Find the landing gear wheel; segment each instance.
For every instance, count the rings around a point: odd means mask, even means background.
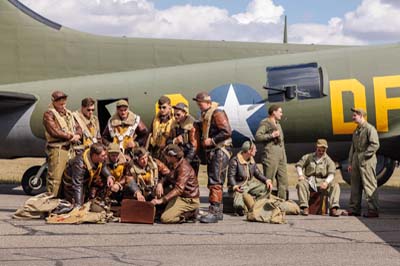
[[[395,161],[390,158],[382,156],[383,155],[378,155],[377,158],[377,163],[376,170],[378,186],[380,186],[386,183],[392,175],[396,164]],[[347,161],[341,163],[341,173],[344,180],[349,184],[351,184],[350,176],[351,178],[351,174],[347,171],[348,163]]]
[[[42,166],[33,166],[28,169],[24,173],[21,181],[21,185],[24,191],[27,195],[31,195],[33,196],[42,193],[46,191],[46,184],[47,168],[45,169],[44,170],[39,178],[36,178],[36,174],[37,174],[41,167]]]

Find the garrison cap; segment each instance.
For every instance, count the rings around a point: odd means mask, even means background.
[[[194,101],[199,102],[211,102],[211,98],[209,94],[206,92],[201,92],[197,94],[195,98],[193,98]]]
[[[351,108],[351,112],[352,111],[358,114],[358,115],[362,115],[364,118],[367,114],[367,113],[364,109],[360,108],[353,108],[355,107]]]
[[[324,139],[318,139],[316,145],[317,147],[321,147],[328,148],[328,144],[326,140]]]
[[[164,152],[166,156],[177,157],[179,159],[183,157],[184,155],[183,151],[178,145],[174,144],[168,144],[164,150]]]
[[[172,103],[171,102],[170,98],[164,95],[160,97],[158,101],[158,105],[168,104]]]
[[[65,92],[60,91],[56,90],[58,91],[54,91],[51,96],[52,97],[52,101],[57,101],[61,99],[64,99],[68,97],[69,96],[64,93]]]
[[[126,106],[124,107],[129,107],[129,104],[127,100],[121,99],[122,100],[118,100],[116,104],[117,107]]]
[[[142,147],[138,147],[133,150],[133,155],[136,160],[144,156],[149,154],[149,153],[146,149]]]
[[[108,153],[119,153],[121,152],[120,147],[117,143],[110,143],[107,149]]]
[[[241,149],[242,152],[247,152],[253,147],[254,143],[251,141],[246,141],[242,144]]]
[[[173,106],[173,109],[181,110],[187,113],[188,113],[188,107],[185,103],[181,102],[179,102],[179,103]]]

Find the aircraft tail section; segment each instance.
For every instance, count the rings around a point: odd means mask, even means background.
[[[0,91],[0,113],[3,112],[10,112],[10,110],[14,110],[17,108],[27,108],[32,105],[37,101],[37,99],[34,95],[30,94],[12,92]]]

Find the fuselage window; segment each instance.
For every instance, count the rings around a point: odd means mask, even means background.
[[[300,100],[319,98],[323,97],[323,83],[322,72],[317,63],[310,63],[308,64],[293,65],[274,67],[269,67],[266,69],[267,73],[267,84],[265,88],[268,90],[268,102],[282,102],[296,98]]]

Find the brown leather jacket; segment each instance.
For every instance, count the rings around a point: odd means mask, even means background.
[[[44,113],[43,118],[43,124],[46,130],[51,136],[55,138],[60,139],[60,141],[67,141],[69,140],[74,136],[70,134],[63,131],[60,126],[56,119],[56,118],[53,112],[49,110],[48,110]],[[75,134],[82,136],[82,130],[78,123],[76,123],[75,126]],[[59,112],[61,116],[62,115],[66,115],[63,113]]]
[[[181,123],[175,122],[171,131],[171,136],[167,143],[173,143],[179,145],[183,150],[186,158],[190,163],[194,159],[198,153],[199,149],[200,135],[200,129],[198,124],[192,116],[187,115],[185,120]],[[178,144],[176,141],[177,136],[182,136],[183,142]]]
[[[84,154],[79,154],[72,159],[68,161],[66,168],[63,175],[63,194],[65,199],[79,207],[88,199],[90,186],[104,187],[107,186],[107,176],[112,176],[105,163],[103,164],[98,178],[94,177],[91,184],[89,184],[90,179],[90,175],[89,170],[83,159]],[[96,168],[98,166],[93,164],[93,168]]]
[[[199,190],[199,186],[196,174],[186,159],[182,158],[181,160],[174,165],[174,171],[164,177],[164,178],[160,179],[160,183],[164,185],[169,183],[175,186],[168,194],[164,196],[164,200],[167,202],[174,198],[178,196],[185,198],[199,198],[200,194]]]
[[[232,132],[230,124],[228,118],[226,114],[223,110],[217,109],[213,112],[211,122],[208,135],[212,139],[215,144],[217,144],[230,138],[231,138]]]
[[[246,182],[254,177],[263,183],[266,183],[266,177],[262,174],[253,158],[252,157],[249,161],[245,161],[240,152],[230,160],[228,171],[228,187],[232,188],[232,189],[236,186],[241,186]]]

